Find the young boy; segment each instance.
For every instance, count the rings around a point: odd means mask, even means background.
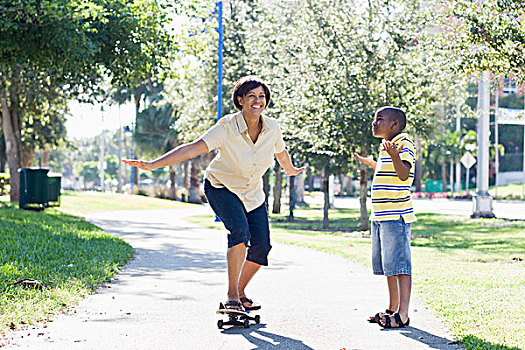
[[[369,322],[376,323],[385,328],[401,328],[409,325],[409,319],[408,315],[412,281],[411,274],[411,257],[410,246],[411,224],[416,220],[411,202],[410,191],[414,175],[415,147],[412,141],[402,132],[406,125],[406,116],[402,109],[387,106],[377,110],[372,126],[373,136],[382,138],[378,162],[374,161],[372,156],[364,158],[355,153],[355,158],[375,169],[372,185],[372,226],[371,230],[372,240],[372,265],[374,274],[387,276],[389,295],[389,306],[385,313],[378,313],[374,316],[369,318]]]

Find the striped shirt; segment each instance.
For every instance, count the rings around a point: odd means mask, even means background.
[[[405,133],[401,133],[391,140],[398,148],[403,144],[403,148],[400,154],[401,161],[408,161],[411,165],[408,179],[403,181],[398,177],[391,158],[389,154],[380,146],[379,158],[376,167],[372,183],[372,213],[371,220],[379,221],[396,220],[401,216],[406,223],[408,223],[416,221],[410,195],[410,189],[414,179],[415,149],[414,143],[409,139]]]

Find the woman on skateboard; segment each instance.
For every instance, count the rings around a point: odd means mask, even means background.
[[[273,161],[274,155],[288,176],[296,176],[306,168],[294,168],[284,143],[277,120],[261,115],[270,102],[270,91],[267,85],[257,77],[247,75],[237,82],[233,92],[233,102],[238,112],[225,116],[196,141],[179,146],[152,161],[132,160],[122,160],[127,164],[146,170],[150,170],[181,162],[217,149],[218,153],[208,166],[205,172],[204,190],[211,207],[229,232],[227,258],[229,284],[225,308],[235,310],[255,310],[261,307],[246,296],[245,289],[248,284],[260,267],[268,265],[268,254],[271,248],[268,214],[262,183],[262,177]]]

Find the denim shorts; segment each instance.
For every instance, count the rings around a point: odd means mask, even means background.
[[[373,274],[380,275],[392,276],[402,274],[406,274],[411,275],[411,252],[410,247],[411,223],[405,223],[401,216],[398,220],[380,221],[372,221],[371,237],[372,239],[372,264]]]
[[[205,180],[204,187],[204,191],[210,205],[213,210],[228,231],[228,248],[244,243],[248,248],[246,260],[265,266],[268,266],[268,254],[271,249],[269,224],[267,207],[265,203],[250,212],[246,211],[242,202],[236,195],[226,188],[219,188],[213,187],[209,181]]]

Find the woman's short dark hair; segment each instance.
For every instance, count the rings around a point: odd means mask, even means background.
[[[241,111],[242,107],[239,103],[237,97],[243,97],[250,91],[262,85],[265,95],[266,103],[266,107],[269,105],[271,97],[270,90],[266,84],[259,78],[255,76],[246,76],[241,78],[237,81],[232,94],[233,102],[237,110]]]

